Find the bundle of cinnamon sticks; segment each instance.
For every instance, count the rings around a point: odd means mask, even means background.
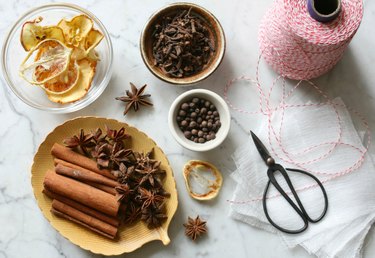
[[[118,216],[120,205],[116,196],[116,192],[115,187],[120,186],[120,183],[116,181],[116,177],[108,170],[98,168],[96,162],[70,149],[59,144],[55,143],[50,151],[54,157],[55,169],[47,171],[44,181],[44,188],[43,193],[53,199],[51,212],[57,216],[70,220],[102,235],[112,239],[116,237],[120,223]]]

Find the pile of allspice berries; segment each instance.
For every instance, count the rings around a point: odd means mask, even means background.
[[[184,134],[186,138],[197,143],[204,143],[208,141],[212,140],[216,138],[216,134],[221,126],[220,117],[219,113],[214,105],[209,101],[203,98],[195,97],[183,103],[182,103],[177,113],[176,120],[179,127]]]

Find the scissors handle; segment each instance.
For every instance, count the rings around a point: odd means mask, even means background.
[[[328,209],[328,199],[326,191],[323,185],[319,179],[312,174],[302,170],[296,169],[286,168],[286,170],[293,172],[301,173],[311,178],[317,183],[321,190],[323,194],[324,200],[324,208],[321,214],[318,218],[314,219],[310,218],[310,217],[305,210],[304,212],[309,222],[314,223],[318,222],[323,219]],[[303,205],[302,206],[303,208]]]
[[[269,180],[265,189],[263,197],[263,206],[265,214],[269,222],[275,227],[281,231],[287,233],[291,234],[295,234],[300,233],[304,231],[308,228],[308,222],[315,223],[319,221],[325,216],[328,206],[328,200],[326,192],[321,182],[313,175],[304,171],[296,169],[286,169],[290,171],[301,173],[310,177],[316,181],[322,190],[325,201],[324,209],[321,215],[316,219],[312,219],[307,213],[293,185],[286,171],[280,164],[275,164],[270,166],[267,172]],[[266,202],[268,190],[270,186],[271,183],[277,190],[286,200],[296,212],[303,221],[304,225],[300,229],[294,230],[286,229],[276,224],[269,216]],[[275,177],[275,172],[280,172],[282,176],[283,176],[297,203],[297,205],[282,188],[277,181]]]

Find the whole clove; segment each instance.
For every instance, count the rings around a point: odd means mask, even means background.
[[[212,32],[210,28],[203,19],[193,13],[191,8],[188,10],[183,10],[173,17],[167,16],[162,17],[161,21],[155,25],[155,29],[153,35],[153,47],[154,65],[158,66],[167,76],[178,78],[182,78],[194,75],[203,70],[209,62],[215,50],[215,46],[211,36]]]

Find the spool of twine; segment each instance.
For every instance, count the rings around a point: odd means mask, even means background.
[[[306,0],[276,0],[273,5],[264,16],[261,23],[259,33],[259,42],[261,51],[264,58],[269,65],[281,75],[288,78],[298,80],[306,80],[318,77],[332,69],[337,62],[341,59],[351,40],[355,34],[360,24],[363,14],[363,9],[362,0],[341,0],[341,7],[340,12],[334,20],[326,22],[320,22],[310,16]]]

